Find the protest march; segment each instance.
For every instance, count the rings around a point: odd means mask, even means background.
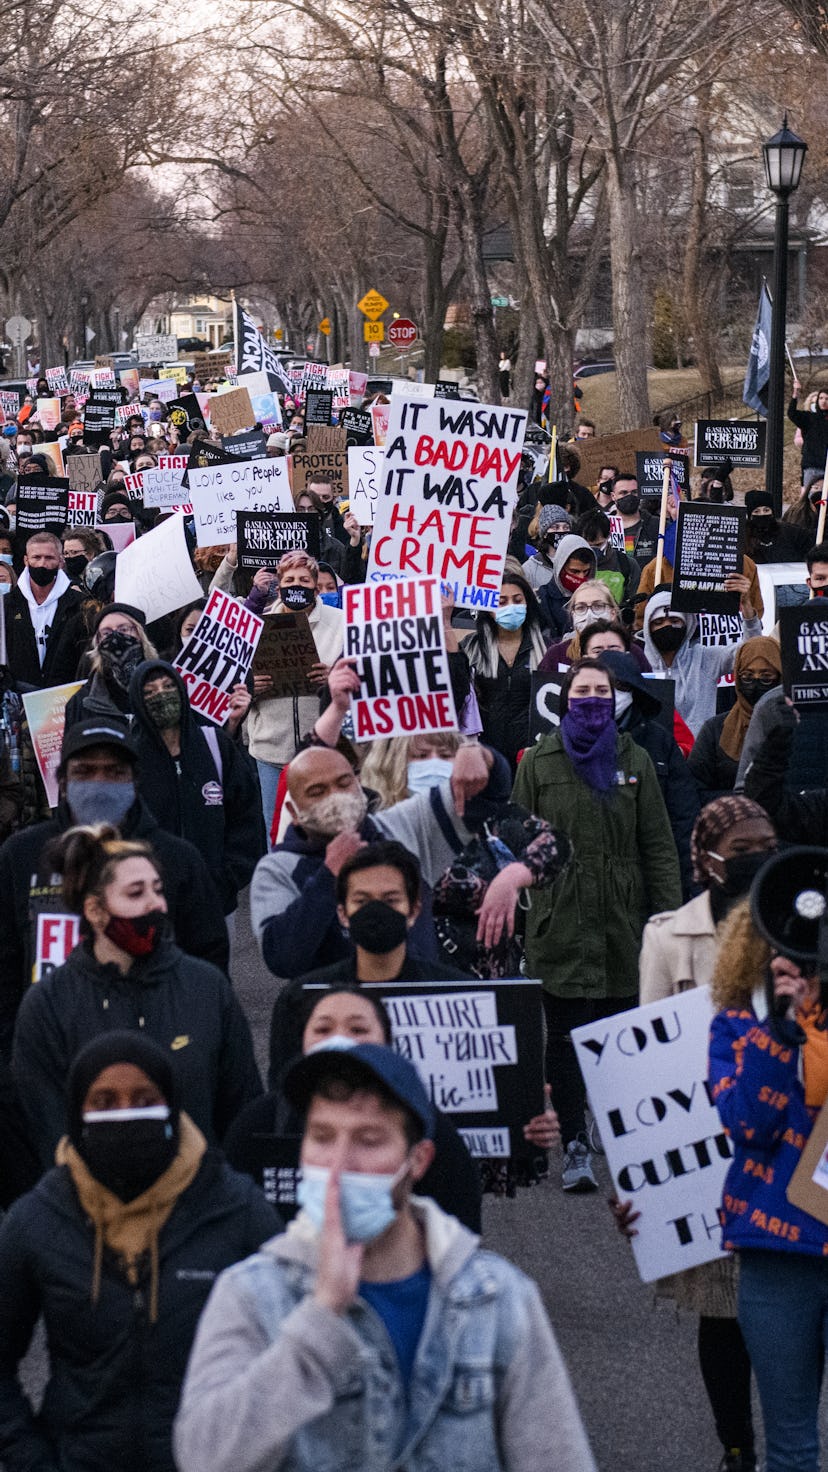
[[[505,335],[496,384],[408,357],[420,329],[373,287],[359,298],[367,344],[390,341],[376,378],[335,357],[327,316],[310,357],[267,328],[252,298],[231,298],[232,344],[188,352],[161,312],[118,351],[0,378],[0,1464],[10,1472],[140,1467],[143,1472],[403,1472],[593,1472],[600,1467],[816,1472],[828,1251],[828,616],[828,392],[801,411],[796,378],[787,414],[803,458],[799,494],[763,475],[776,453],[772,418],[755,411],[759,350],[755,333],[740,411],[729,417],[709,394],[684,426],[677,406],[636,427],[615,414],[605,427],[556,392],[540,358],[528,394],[517,388]],[[703,1451],[659,1449],[673,1397]],[[607,1453],[618,1416],[641,1423],[641,1455]]]

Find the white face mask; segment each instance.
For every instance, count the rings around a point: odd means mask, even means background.
[[[453,763],[448,760],[437,758],[425,758],[425,759],[410,761],[407,767],[407,783],[409,793],[414,794],[429,790],[452,776]]]
[[[579,633],[600,619],[608,619],[613,616],[609,608],[604,608],[599,612],[594,612],[587,606],[572,608],[572,619],[574,628]]]
[[[631,707],[633,703],[633,696],[630,690],[615,690],[615,717],[616,721],[622,718]]]

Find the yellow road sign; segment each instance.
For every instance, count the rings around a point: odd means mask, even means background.
[[[278,328],[274,330],[274,336],[277,341],[281,341],[283,339],[284,335],[283,329]]]
[[[370,289],[358,304],[359,310],[372,321],[376,321],[389,306],[389,302],[375,289]]]
[[[379,343],[385,340],[384,323],[377,321],[366,321],[364,324],[364,340],[369,343]]]
[[[318,325],[321,333],[326,336],[330,335],[331,329],[331,324],[330,320],[326,315]]]

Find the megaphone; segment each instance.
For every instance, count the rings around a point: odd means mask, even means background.
[[[756,875],[750,891],[751,916],[757,929],[777,953],[796,961],[804,974],[818,977],[820,982],[820,1002],[824,1018],[828,1017],[828,848],[800,846],[772,855]],[[789,1004],[788,999],[775,997],[770,970],[766,979],[768,1010],[772,1027],[780,1041],[788,1045],[804,1041],[800,1027],[787,1016]]]

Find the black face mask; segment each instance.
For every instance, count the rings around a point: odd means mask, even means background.
[[[171,1119],[136,1118],[131,1120],[115,1119],[83,1124],[79,1152],[95,1179],[124,1202],[130,1202],[147,1190],[167,1169],[176,1155],[178,1147],[178,1132]]]
[[[88,564],[88,559],[82,554],[78,554],[74,556],[65,557],[64,564],[67,574],[71,579],[75,580],[80,578]]]
[[[615,504],[619,512],[625,515],[633,515],[640,509],[641,499],[639,495],[634,493],[630,493],[617,498]]]
[[[279,594],[280,599],[284,607],[292,611],[306,611],[314,606],[316,599],[315,590],[299,585],[281,587]]]
[[[406,916],[382,901],[369,901],[349,917],[350,934],[355,944],[371,954],[385,955],[405,943],[408,929]]]
[[[98,646],[105,681],[114,685],[124,692],[128,690],[132,675],[144,658],[144,651],[139,639],[120,630],[111,630],[103,635]]]
[[[770,539],[778,529],[778,523],[776,517],[772,515],[750,515],[749,522],[751,528],[757,537]]]
[[[738,679],[737,688],[739,692],[748,702],[751,706],[755,706],[759,699],[771,689],[776,687],[778,681],[769,682],[747,676]]]
[[[686,631],[685,627],[679,628],[669,624],[659,628],[650,630],[650,636],[655,647],[660,653],[673,652],[678,651],[686,636]]]
[[[52,569],[44,567],[28,567],[30,581],[37,586],[43,588],[47,587],[55,581],[57,577],[57,569]]]

